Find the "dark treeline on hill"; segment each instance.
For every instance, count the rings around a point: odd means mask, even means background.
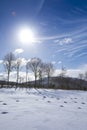
[[[16,88],[14,89],[21,88],[28,88],[26,89],[31,88],[41,88],[45,89],[43,88],[48,89],[58,89],[73,90],[87,90],[87,81],[80,79],[76,78],[64,77],[58,76],[60,77],[51,77],[49,83],[49,87],[48,84],[47,80],[49,79],[45,78],[44,78],[42,82],[39,80],[36,81],[36,87],[35,85],[35,81],[31,81],[26,83],[26,82],[19,83],[15,82],[1,81],[0,82],[0,88]]]
[[[87,81],[82,79],[74,78],[68,77],[64,77],[58,76],[60,77],[53,77],[52,79],[52,83],[53,83],[55,88],[57,89],[61,89],[74,90],[87,90]]]

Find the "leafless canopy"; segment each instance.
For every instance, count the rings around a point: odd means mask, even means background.
[[[48,78],[48,88],[49,86],[49,82],[50,78],[52,75],[54,71],[53,64],[52,63],[49,63],[45,64],[45,72]]]
[[[14,54],[11,52],[7,54],[6,54],[3,60],[4,67],[7,72],[8,76],[8,80],[9,82],[9,77],[10,73],[12,70],[14,66],[14,62],[15,58]]]
[[[31,59],[28,63],[28,67],[31,69],[34,74],[35,80],[35,88],[36,86],[36,82],[38,73],[41,63],[41,59],[34,57],[35,58],[31,58]]]

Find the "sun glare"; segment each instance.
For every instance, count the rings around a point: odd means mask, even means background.
[[[31,30],[27,28],[24,28],[20,30],[19,33],[19,38],[20,42],[24,43],[24,44],[28,43],[26,44],[32,44],[30,43],[34,42],[34,35],[32,31],[33,30]]]

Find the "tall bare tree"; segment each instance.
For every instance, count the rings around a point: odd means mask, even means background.
[[[87,70],[84,75],[84,78],[87,82]]]
[[[52,75],[54,71],[53,64],[51,63],[47,63],[46,65],[45,63],[45,68],[46,74],[48,78],[48,88],[50,84],[50,78]]]
[[[5,70],[7,71],[8,76],[7,80],[8,78],[8,84],[9,82],[10,72],[13,70],[15,57],[13,53],[11,52],[7,54],[4,56],[3,62]]]
[[[46,71],[45,63],[41,63],[38,71],[39,83],[40,85],[44,85],[43,84],[42,82],[45,75],[45,69]]]
[[[28,61],[26,64],[26,85],[28,81],[28,75],[30,62]]]
[[[66,72],[67,72],[66,68],[62,65],[61,72],[60,74],[61,78],[65,77]]]
[[[84,76],[83,76],[82,72],[81,74],[80,72],[78,76],[80,80],[81,79],[82,80]]]
[[[15,61],[15,69],[17,73],[17,78],[16,81],[18,85],[19,79],[19,72],[21,67],[22,61],[22,59],[21,58],[17,58]]]
[[[36,82],[38,74],[39,69],[41,64],[41,59],[34,57],[35,58],[31,58],[31,60],[29,62],[29,67],[32,71],[34,73],[35,81],[35,88],[36,86]]]
[[[84,75],[81,73],[80,72],[78,76],[79,80],[79,85],[81,90],[83,87],[83,81]]]

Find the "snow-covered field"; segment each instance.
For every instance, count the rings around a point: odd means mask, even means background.
[[[15,89],[0,89],[0,130],[87,130],[87,92],[83,91],[77,91],[57,90],[43,90],[39,89],[40,93],[34,89],[27,90],[25,89],[17,89],[15,92]]]

